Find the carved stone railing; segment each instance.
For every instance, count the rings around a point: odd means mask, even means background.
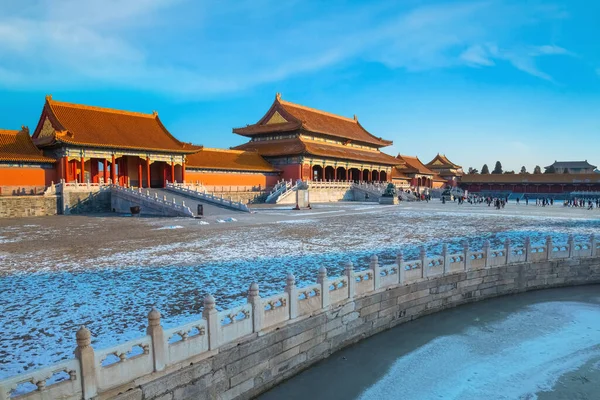
[[[161,200],[155,192],[153,197],[148,190],[127,188],[115,185],[112,185],[113,195],[116,195],[133,202],[141,206],[143,213],[143,208],[147,207],[151,209],[157,209],[164,210],[165,214],[177,216],[190,217],[194,217],[194,215],[190,208],[183,201],[182,204],[177,204],[175,199],[168,201],[165,195]]]
[[[222,195],[218,196],[200,191],[198,187],[184,186],[181,184],[167,182],[165,188],[170,191],[191,197],[204,202],[210,203],[238,211],[251,212],[247,204],[240,202],[233,201],[231,198],[225,199]]]
[[[251,283],[246,304],[225,311],[217,311],[214,298],[210,294],[205,297],[202,318],[178,327],[162,329],[160,312],[153,308],[148,315],[148,326],[145,336],[102,350],[92,350],[90,332],[83,325],[78,331],[75,358],[41,369],[24,373],[0,382],[0,400],[18,399],[37,400],[56,399],[91,399],[125,384],[129,384],[159,371],[179,365],[187,365],[193,360],[215,354],[221,346],[227,347],[244,337],[253,334],[262,335],[356,298],[368,296],[377,292],[454,274],[521,264],[575,258],[600,257],[600,245],[593,235],[585,242],[575,242],[573,236],[569,236],[567,243],[555,244],[549,236],[543,246],[532,246],[528,237],[522,246],[513,246],[508,239],[501,248],[492,249],[488,240],[481,250],[472,251],[465,241],[462,245],[462,251],[456,254],[449,254],[447,245],[443,245],[441,255],[427,256],[424,247],[420,248],[418,260],[404,260],[402,253],[398,254],[395,265],[380,265],[377,256],[372,256],[367,269],[356,272],[351,262],[346,262],[344,275],[330,278],[325,267],[318,269],[317,283],[297,288],[294,275],[288,273],[284,292],[263,298],[259,294],[259,284]]]
[[[88,181],[84,183],[74,182],[65,182],[63,178],[59,183],[52,182],[50,186],[47,187],[44,193],[45,196],[51,196],[65,192],[94,192],[104,190],[110,190],[111,184],[109,179],[109,183],[92,183]]]

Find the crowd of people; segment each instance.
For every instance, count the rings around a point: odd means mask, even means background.
[[[452,196],[450,200],[462,205],[465,201],[468,203],[474,205],[481,204],[485,204],[489,207],[493,206],[497,209],[503,209],[508,203],[508,196],[502,197],[483,196],[475,194],[471,194],[466,197],[457,196],[457,197]],[[595,198],[575,198],[563,200],[563,206],[568,207],[586,208],[589,210],[595,209],[600,209],[600,197]],[[544,207],[554,205],[555,200],[549,196],[545,198],[535,198],[535,206]],[[522,200],[517,197],[515,203],[518,205],[523,202],[527,205],[534,200],[529,198],[528,196],[524,196]],[[441,197],[444,204],[446,201],[445,197]]]

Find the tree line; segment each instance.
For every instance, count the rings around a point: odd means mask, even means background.
[[[493,171],[490,172],[488,165],[484,164],[481,169],[480,173],[478,169],[470,167],[469,166],[467,174],[517,174],[514,170],[503,171],[502,165],[500,161],[496,161]],[[544,174],[557,173],[553,165],[545,170]],[[534,169],[533,174],[540,174],[542,173],[540,165],[536,165]],[[522,166],[519,174],[529,174],[525,166]]]

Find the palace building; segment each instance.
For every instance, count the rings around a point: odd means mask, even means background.
[[[250,141],[234,148],[238,150],[254,150],[282,172],[282,177],[287,180],[323,180],[362,181],[366,182],[377,181],[391,181],[392,168],[398,164],[397,159],[380,151],[380,148],[388,146],[393,142],[374,136],[361,126],[356,116],[352,119],[285,101],[277,94],[275,100],[267,112],[257,123],[232,130],[236,134],[250,138]]]
[[[67,182],[73,181],[98,183],[111,181],[119,184],[140,187],[163,187],[166,181],[185,181],[185,156],[197,152],[201,147],[181,142],[171,135],[161,122],[156,111],[151,114],[138,113],[55,101],[48,95],[40,118],[32,137],[34,145],[43,150],[45,155],[58,161],[57,176]]]

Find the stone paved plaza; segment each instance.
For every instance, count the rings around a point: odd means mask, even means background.
[[[546,208],[511,204],[501,210],[483,206],[431,203],[406,203],[399,206],[381,206],[370,203],[348,203],[317,205],[311,210],[293,211],[286,207],[261,206],[252,214],[229,214],[204,220],[118,217],[114,215],[96,216],[44,217],[32,219],[0,220],[0,288],[0,336],[4,339],[0,351],[0,377],[9,376],[24,370],[48,364],[71,356],[74,344],[74,333],[79,325],[87,323],[94,336],[93,347],[102,348],[139,336],[145,329],[145,313],[154,304],[162,311],[164,325],[168,327],[198,318],[203,296],[210,292],[215,296],[218,308],[226,308],[244,301],[247,288],[252,281],[259,282],[262,295],[282,291],[287,271],[293,271],[300,285],[315,282],[317,269],[324,264],[332,276],[342,273],[341,262],[352,260],[358,269],[366,269],[368,256],[378,254],[383,265],[393,263],[397,252],[402,250],[405,258],[416,258],[418,245],[425,245],[429,254],[439,253],[444,241],[455,251],[465,239],[474,247],[480,247],[487,238],[497,247],[508,238],[519,245],[527,234],[534,243],[542,243],[548,234],[563,242],[569,233],[581,237],[600,232],[600,212],[554,206]]]

